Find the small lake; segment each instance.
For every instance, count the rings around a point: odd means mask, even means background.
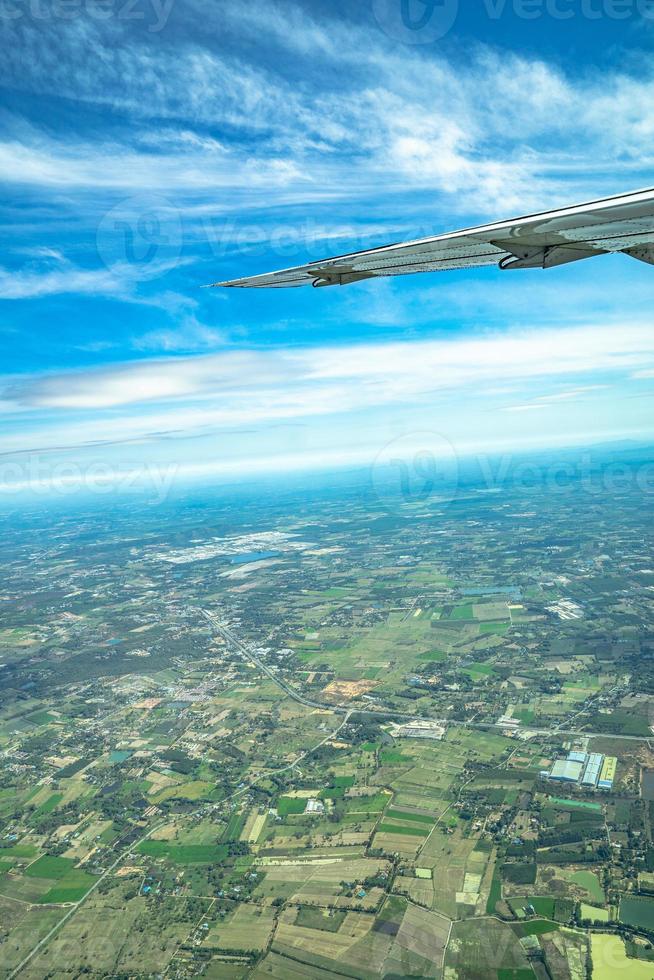
[[[252,563],[266,560],[277,557],[282,553],[278,551],[254,552],[243,553],[234,556],[230,559],[230,563],[236,565]]]
[[[482,586],[472,586],[460,590],[462,595],[468,597],[473,597],[478,596],[482,597],[495,595],[500,596],[506,596],[520,598],[522,593],[520,587],[514,586],[500,586],[496,587]]]

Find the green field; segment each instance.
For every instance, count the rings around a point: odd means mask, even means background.
[[[593,980],[616,980],[616,976],[624,980],[652,980],[653,972],[652,964],[647,962],[628,958],[626,953],[624,941],[618,936],[599,933],[595,933],[591,936],[593,968]]]
[[[449,616],[449,621],[474,621],[475,619],[474,608],[472,603],[453,608]]]
[[[40,904],[51,904],[74,903],[80,901],[87,893],[97,879],[81,871],[76,870],[62,878],[53,888],[44,894],[40,900]]]
[[[554,922],[541,919],[518,923],[513,927],[519,938],[535,935],[542,935],[559,929],[559,925]]]
[[[553,920],[555,917],[555,899],[547,896],[530,896],[527,898],[510,898],[509,903],[514,911],[531,905],[537,915],[547,919]]]
[[[412,813],[405,812],[391,808],[386,812],[385,816],[390,819],[404,820],[433,825],[435,818],[426,814]]]
[[[604,891],[596,874],[590,871],[578,871],[570,875],[570,880],[586,890],[593,901],[602,904],[605,900]]]
[[[62,800],[64,795],[63,793],[53,793],[34,813],[34,819],[38,819],[42,816],[52,813]]]
[[[514,971],[528,971],[523,975],[533,978],[527,957],[511,927],[495,919],[456,921],[451,932],[453,941],[448,948],[446,959],[446,970],[457,970],[456,975],[463,980],[469,977],[480,978],[522,976]]]
[[[624,895],[620,900],[618,917],[619,921],[636,928],[643,928],[654,932],[654,899]]]
[[[139,852],[148,856],[158,858],[165,858],[177,864],[216,864],[224,860],[228,852],[226,845],[177,845],[164,841],[148,840],[141,843],[138,847]]]
[[[586,809],[601,813],[602,812],[602,808],[601,804],[582,800],[575,800],[559,798],[551,798],[548,802],[559,807],[575,809]]]
[[[245,825],[247,817],[246,813],[242,814],[237,812],[232,814],[228,823],[224,831],[221,836],[221,841],[226,842],[235,841],[239,839]]]
[[[277,809],[280,816],[284,817],[291,814],[296,815],[303,814],[306,808],[307,802],[306,798],[287,797],[281,796],[277,804]]]
[[[58,880],[62,879],[74,869],[75,862],[69,859],[59,857],[43,856],[24,870],[25,876],[30,877]]]
[[[497,869],[497,867],[494,871],[486,907],[486,912],[490,915],[494,914],[497,902],[501,900],[502,894],[502,889],[501,878]]]
[[[0,848],[0,857],[32,858],[36,856],[38,852],[36,845],[26,844],[12,845],[14,846]]]
[[[429,836],[429,830],[425,828],[421,827],[410,826],[404,827],[383,822],[377,830],[381,833],[425,837]]]
[[[27,720],[31,723],[39,726],[48,724],[56,718],[49,711],[44,710],[28,716]]]
[[[346,918],[346,913],[342,911],[332,911],[301,906],[298,910],[295,924],[305,928],[310,928],[332,933],[337,933]]]
[[[581,902],[580,907],[580,917],[582,920],[587,919],[592,922],[595,921],[608,922],[610,918],[609,910],[604,908],[598,908]]]

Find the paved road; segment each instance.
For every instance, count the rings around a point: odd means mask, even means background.
[[[252,662],[282,690],[295,701],[308,707],[329,711],[345,716],[340,726],[292,763],[277,772],[283,772],[291,769],[336,736],[347,723],[353,714],[375,717],[394,717],[416,720],[416,716],[390,709],[379,710],[364,708],[348,708],[316,701],[304,695],[278,675],[253,652],[251,648],[238,638],[229,627],[205,610],[201,610],[202,614],[216,631],[246,662]],[[117,858],[96,881],[84,897],[69,909],[63,917],[33,948],[29,953],[8,976],[6,980],[14,980],[31,961],[79,910],[107,876],[115,870],[129,852],[151,836],[165,821],[149,830],[123,850]],[[597,732],[567,730],[557,727],[553,729],[528,729],[536,735],[550,736],[554,733],[570,737],[607,737],[625,740],[650,742],[650,736],[614,735]],[[421,720],[431,720],[450,726],[468,727],[476,730],[497,731],[502,727],[493,723],[454,721],[421,717]],[[246,786],[232,795],[231,799],[247,792],[257,781],[271,774],[265,772],[259,774]]]
[[[14,980],[46,946],[87,901],[100,885],[102,881],[116,869],[131,852],[169,822],[168,818],[158,822],[140,837],[121,850],[117,858],[97,879],[83,898],[69,908],[66,913],[53,927],[32,949],[8,976],[5,980]],[[245,785],[217,804],[212,805],[211,809],[215,809],[245,794],[262,779],[295,769],[299,764],[337,736],[350,719],[350,712],[346,711],[345,716],[339,726],[320,740],[317,744],[303,752],[291,763],[277,770],[266,770],[257,774]],[[197,815],[206,812],[206,807],[196,809]]]
[[[116,859],[97,879],[82,899],[70,907],[66,914],[52,928],[32,949],[29,953],[8,976],[5,980],[13,980],[49,942],[79,910],[100,885],[104,879],[116,869],[130,851],[149,838],[154,832],[162,827],[168,821],[164,821],[159,823],[138,839],[122,850]]]
[[[292,699],[303,705],[321,710],[328,710],[338,714],[346,713],[376,717],[388,717],[401,718],[413,721],[418,720],[432,721],[449,726],[464,727],[482,731],[503,731],[506,727],[493,723],[452,720],[414,715],[392,709],[348,708],[314,700],[307,697],[282,678],[255,654],[251,648],[234,634],[233,630],[206,610],[202,610],[202,614],[216,631],[245,661],[252,662]],[[654,736],[643,736],[622,734],[616,735],[605,732],[583,730],[565,729],[559,726],[547,729],[536,729],[529,727],[527,730],[535,735],[550,737],[554,734],[569,737],[598,737],[640,742],[649,742]]]
[[[282,678],[254,653],[252,648],[236,637],[233,631],[222,622],[205,610],[201,610],[203,615],[228,644],[247,662],[252,662],[264,673],[283,691],[296,702],[306,706],[321,710],[326,710],[338,714],[352,714],[381,717],[395,717],[415,721],[417,716],[392,709],[378,709],[346,707],[318,701],[309,698]],[[450,724],[445,719],[424,719],[425,720],[437,721],[443,724]]]

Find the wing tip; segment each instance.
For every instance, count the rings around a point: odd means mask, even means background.
[[[204,285],[202,288],[229,288],[244,287],[244,282],[239,280],[234,280],[230,281],[220,281]]]

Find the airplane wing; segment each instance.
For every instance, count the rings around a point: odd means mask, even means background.
[[[654,188],[561,209],[493,223],[429,238],[398,243],[312,262],[293,268],[212,284],[218,286],[251,288],[342,285],[371,278],[471,268],[498,264],[503,269],[548,268],[606,253],[619,252],[654,265]]]

